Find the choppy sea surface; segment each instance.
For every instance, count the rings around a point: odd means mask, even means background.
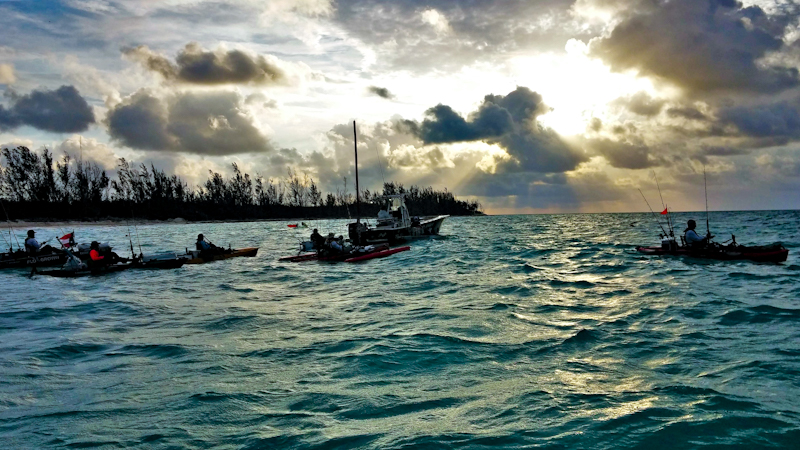
[[[613,214],[500,216],[446,219],[439,238],[412,242],[410,251],[359,264],[281,263],[277,258],[291,254],[309,229],[291,230],[282,222],[137,225],[143,251],[186,248],[200,231],[218,245],[260,246],[258,256],[161,271],[132,271],[82,279],[28,278],[25,270],[2,271],[0,283],[0,447],[14,449],[65,448],[218,449],[446,449],[531,448],[554,449],[717,449],[800,448],[800,211],[711,212],[711,225],[720,242],[733,232],[741,244],[782,242],[791,252],[783,264],[711,261],[681,257],[650,257],[636,254],[634,245],[658,245],[657,228],[649,214]],[[110,241],[123,256],[128,245],[126,226],[76,226],[78,241]],[[346,220],[307,222],[325,232],[345,233]],[[51,227],[36,230],[42,240],[73,230]],[[703,213],[677,215],[678,222],[694,217],[705,231]]]

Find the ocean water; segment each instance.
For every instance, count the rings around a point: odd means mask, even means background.
[[[260,246],[259,256],[162,271],[133,271],[84,279],[27,278],[25,270],[0,272],[0,447],[12,449],[69,448],[205,449],[447,449],[530,448],[553,449],[723,449],[800,448],[800,211],[710,213],[713,231],[719,236],[734,232],[740,244],[782,242],[791,251],[786,263],[724,262],[675,257],[638,256],[634,245],[658,245],[657,228],[649,214],[499,216],[446,219],[439,238],[413,242],[411,251],[359,264],[281,263],[276,259],[290,254],[309,230],[291,230],[282,222],[138,225],[144,251],[190,247],[200,231],[218,245]],[[110,241],[123,256],[128,244],[126,225],[75,227],[79,241]],[[346,220],[311,222],[320,229],[344,234]],[[41,240],[72,230],[52,227],[37,229]],[[678,215],[679,222],[692,217],[703,223],[703,213]]]

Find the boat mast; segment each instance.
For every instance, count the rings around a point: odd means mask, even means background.
[[[356,127],[356,123],[354,120],[353,125],[354,133],[355,167],[355,171],[356,193],[356,211],[357,219],[356,224],[360,223],[360,211],[359,207],[360,199],[359,185],[358,172],[357,144]]]

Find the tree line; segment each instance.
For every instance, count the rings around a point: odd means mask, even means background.
[[[337,218],[354,217],[356,213],[356,194],[347,190],[347,178],[336,192],[323,192],[312,178],[289,169],[284,178],[265,178],[257,174],[253,177],[242,171],[236,163],[231,164],[233,173],[229,178],[210,170],[207,181],[193,188],[179,177],[145,164],[133,165],[123,158],[119,159],[114,180],[110,178],[104,169],[95,163],[72,158],[66,153],[57,161],[47,148],[39,154],[22,145],[14,148],[3,148],[0,154],[0,197],[10,220],[91,220],[128,217],[163,220],[180,217],[189,220],[232,220],[298,218]],[[374,202],[382,195],[406,193],[406,202],[412,215],[448,214],[453,215],[482,215],[480,203],[460,200],[447,190],[437,191],[431,187],[405,186],[387,181],[380,193],[362,189],[359,206],[362,216],[375,216],[380,206]]]

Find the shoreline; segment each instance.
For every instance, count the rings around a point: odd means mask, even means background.
[[[135,225],[139,226],[146,225],[164,225],[168,224],[177,225],[183,225],[209,223],[233,223],[248,222],[299,221],[321,220],[319,219],[253,219],[209,220],[191,221],[181,218],[177,218],[164,220],[142,219],[138,219],[134,220],[118,218],[107,218],[100,220],[47,221],[41,220],[30,220],[6,221],[0,228],[8,228],[9,225],[13,228],[57,227],[62,228],[78,226],[120,226]],[[335,219],[322,219],[325,220],[337,220]]]

